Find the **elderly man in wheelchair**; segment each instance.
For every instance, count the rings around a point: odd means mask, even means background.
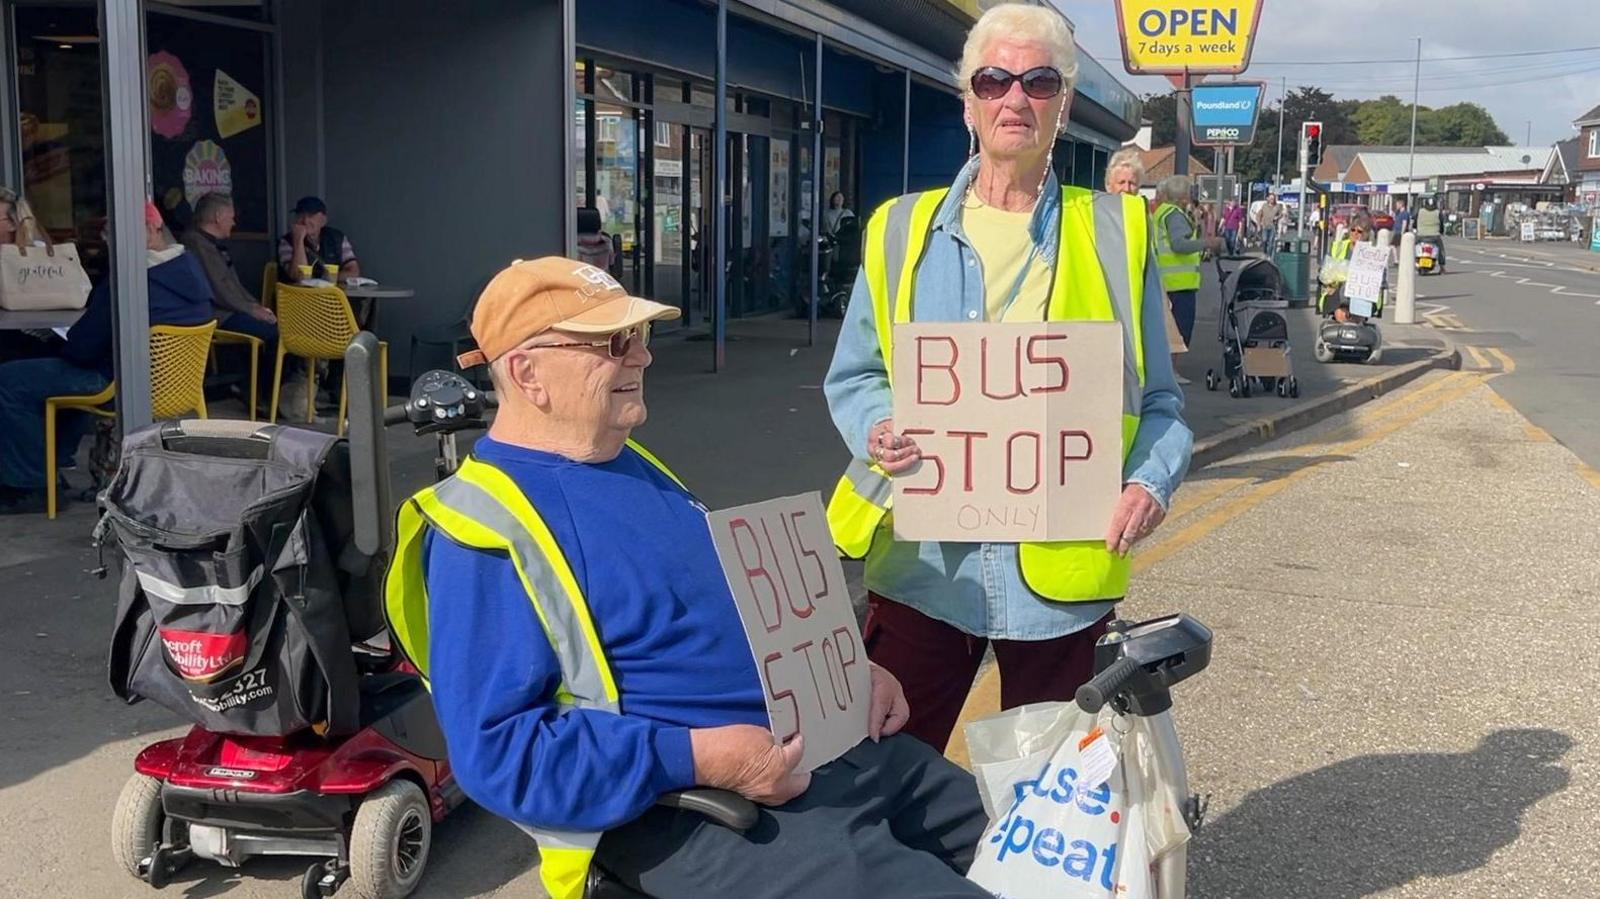
[[[901,687],[888,672],[874,668],[869,740],[809,774],[797,772],[801,738],[779,745],[770,731],[761,683],[700,504],[663,463],[628,438],[647,417],[643,391],[650,321],[677,317],[678,310],[629,295],[606,272],[571,260],[553,257],[513,264],[494,278],[477,303],[471,329],[479,347],[459,361],[490,366],[500,409],[491,427],[453,476],[413,496],[402,506],[385,598],[395,637],[429,680],[456,776],[469,797],[527,830],[539,843],[541,880],[554,899],[595,895],[598,871],[629,891],[660,897],[984,897],[990,894],[964,878],[986,822],[973,779],[921,741],[896,733],[908,715]]]

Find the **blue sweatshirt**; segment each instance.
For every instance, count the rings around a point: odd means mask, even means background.
[[[213,293],[193,255],[180,251],[154,254],[148,269],[149,325],[193,326],[214,320]],[[61,355],[63,359],[80,367],[99,371],[108,380],[114,377],[114,326],[110,281],[107,277],[91,290],[83,315],[69,330]]]
[[[433,532],[426,547],[432,693],[457,779],[467,794],[494,813],[527,826],[597,832],[637,818],[662,793],[694,785],[689,728],[742,723],[769,726],[759,678],[732,596],[715,554],[704,507],[630,448],[608,464],[586,464],[484,438],[477,442],[473,455],[509,474],[543,518],[564,554],[588,603],[620,693],[622,714],[576,709],[561,715],[553,698],[561,681],[560,665],[507,556],[463,547]]]

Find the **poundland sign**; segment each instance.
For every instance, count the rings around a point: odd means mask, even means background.
[[[1131,74],[1238,74],[1246,70],[1264,0],[1117,0],[1118,21],[1126,70]]]
[[[1264,88],[1261,82],[1208,84],[1197,85],[1192,88],[1192,118],[1194,143],[1198,145],[1245,145],[1253,141]]]

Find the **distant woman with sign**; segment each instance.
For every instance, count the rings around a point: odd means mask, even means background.
[[[1164,303],[1143,202],[1137,197],[1060,186],[1050,168],[1054,144],[1065,127],[1077,67],[1073,35],[1062,16],[1044,7],[1004,4],[987,10],[967,37],[959,72],[972,155],[950,187],[902,196],[877,209],[866,229],[864,262],[824,388],[835,423],[855,458],[829,502],[829,524],[843,554],[865,559],[869,609],[864,638],[871,658],[901,679],[912,711],[907,730],[939,748],[946,744],[990,639],[996,644],[1003,707],[1068,698],[1092,673],[1093,646],[1128,586],[1130,548],[1156,528],[1187,468],[1192,442],[1167,350]],[[896,541],[888,519],[893,477],[916,469],[920,448],[892,422],[893,323],[910,322],[1017,322],[1115,320],[1123,326],[1125,363],[1121,374],[1123,489],[1103,540],[1063,543],[945,543]]]

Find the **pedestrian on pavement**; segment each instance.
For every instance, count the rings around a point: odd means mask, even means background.
[[[1001,674],[1001,706],[1069,699],[1093,671],[1093,647],[1128,585],[1130,548],[1158,526],[1187,468],[1192,442],[1167,349],[1164,300],[1157,268],[1146,250],[1130,261],[1130,248],[1152,246],[1140,198],[1060,186],[1050,169],[1051,151],[1065,125],[1077,63],[1072,31],[1057,11],[1009,2],[986,10],[967,37],[959,72],[972,155],[949,188],[909,194],[881,207],[867,231],[865,276],[857,280],[824,388],[833,420],[855,459],[829,503],[829,524],[843,554],[865,559],[869,609],[864,633],[869,656],[900,678],[912,709],[906,730],[940,749],[946,745],[990,640]],[[896,319],[1025,322],[1108,319],[1120,322],[1129,346],[1119,384],[1129,439],[1121,446],[1125,484],[1103,540],[1051,544],[910,542],[895,540],[887,520],[891,478],[914,469],[921,450],[892,420],[893,393],[888,375]],[[894,288],[901,277],[910,278],[907,309],[896,310]]]
[[[1162,284],[1170,303],[1174,320],[1186,347],[1191,343],[1194,327],[1198,291],[1202,281],[1200,267],[1204,251],[1218,252],[1222,247],[1222,239],[1218,237],[1205,237],[1200,234],[1192,217],[1193,203],[1193,180],[1183,175],[1175,175],[1162,180],[1157,189],[1158,208],[1153,218],[1156,255]]]
[[[1276,251],[1276,243],[1279,226],[1282,220],[1283,208],[1279,203],[1277,193],[1269,193],[1265,202],[1256,212],[1255,224],[1262,237],[1264,251],[1270,260]]]
[[[1238,255],[1241,247],[1241,234],[1245,217],[1245,209],[1242,204],[1235,200],[1229,200],[1223,218],[1223,230],[1226,247],[1229,255]]]
[[[500,405],[492,426],[453,476],[406,501],[398,515],[396,559],[388,574],[390,624],[405,654],[427,676],[454,773],[467,796],[526,829],[541,846],[540,880],[552,899],[579,899],[593,858],[631,889],[664,899],[822,895],[988,897],[964,876],[986,823],[974,778],[915,739],[896,734],[907,716],[903,692],[891,674],[872,665],[866,740],[813,771],[796,770],[805,749],[801,737],[779,744],[771,730],[762,682],[700,503],[660,461],[628,438],[647,419],[644,386],[651,321],[678,318],[678,309],[632,296],[603,270],[574,260],[550,257],[512,264],[491,280],[476,304],[471,329],[478,348],[459,361],[489,367]],[[664,794],[698,785],[732,790],[762,805],[754,829],[744,835],[656,802]]]
[[[1125,146],[1111,156],[1106,168],[1105,189],[1108,193],[1137,195],[1145,175],[1142,153],[1137,146]]]
[[[1393,238],[1398,245],[1400,236],[1412,227],[1412,216],[1405,199],[1398,199],[1395,204],[1395,208],[1393,213],[1394,225]]]

